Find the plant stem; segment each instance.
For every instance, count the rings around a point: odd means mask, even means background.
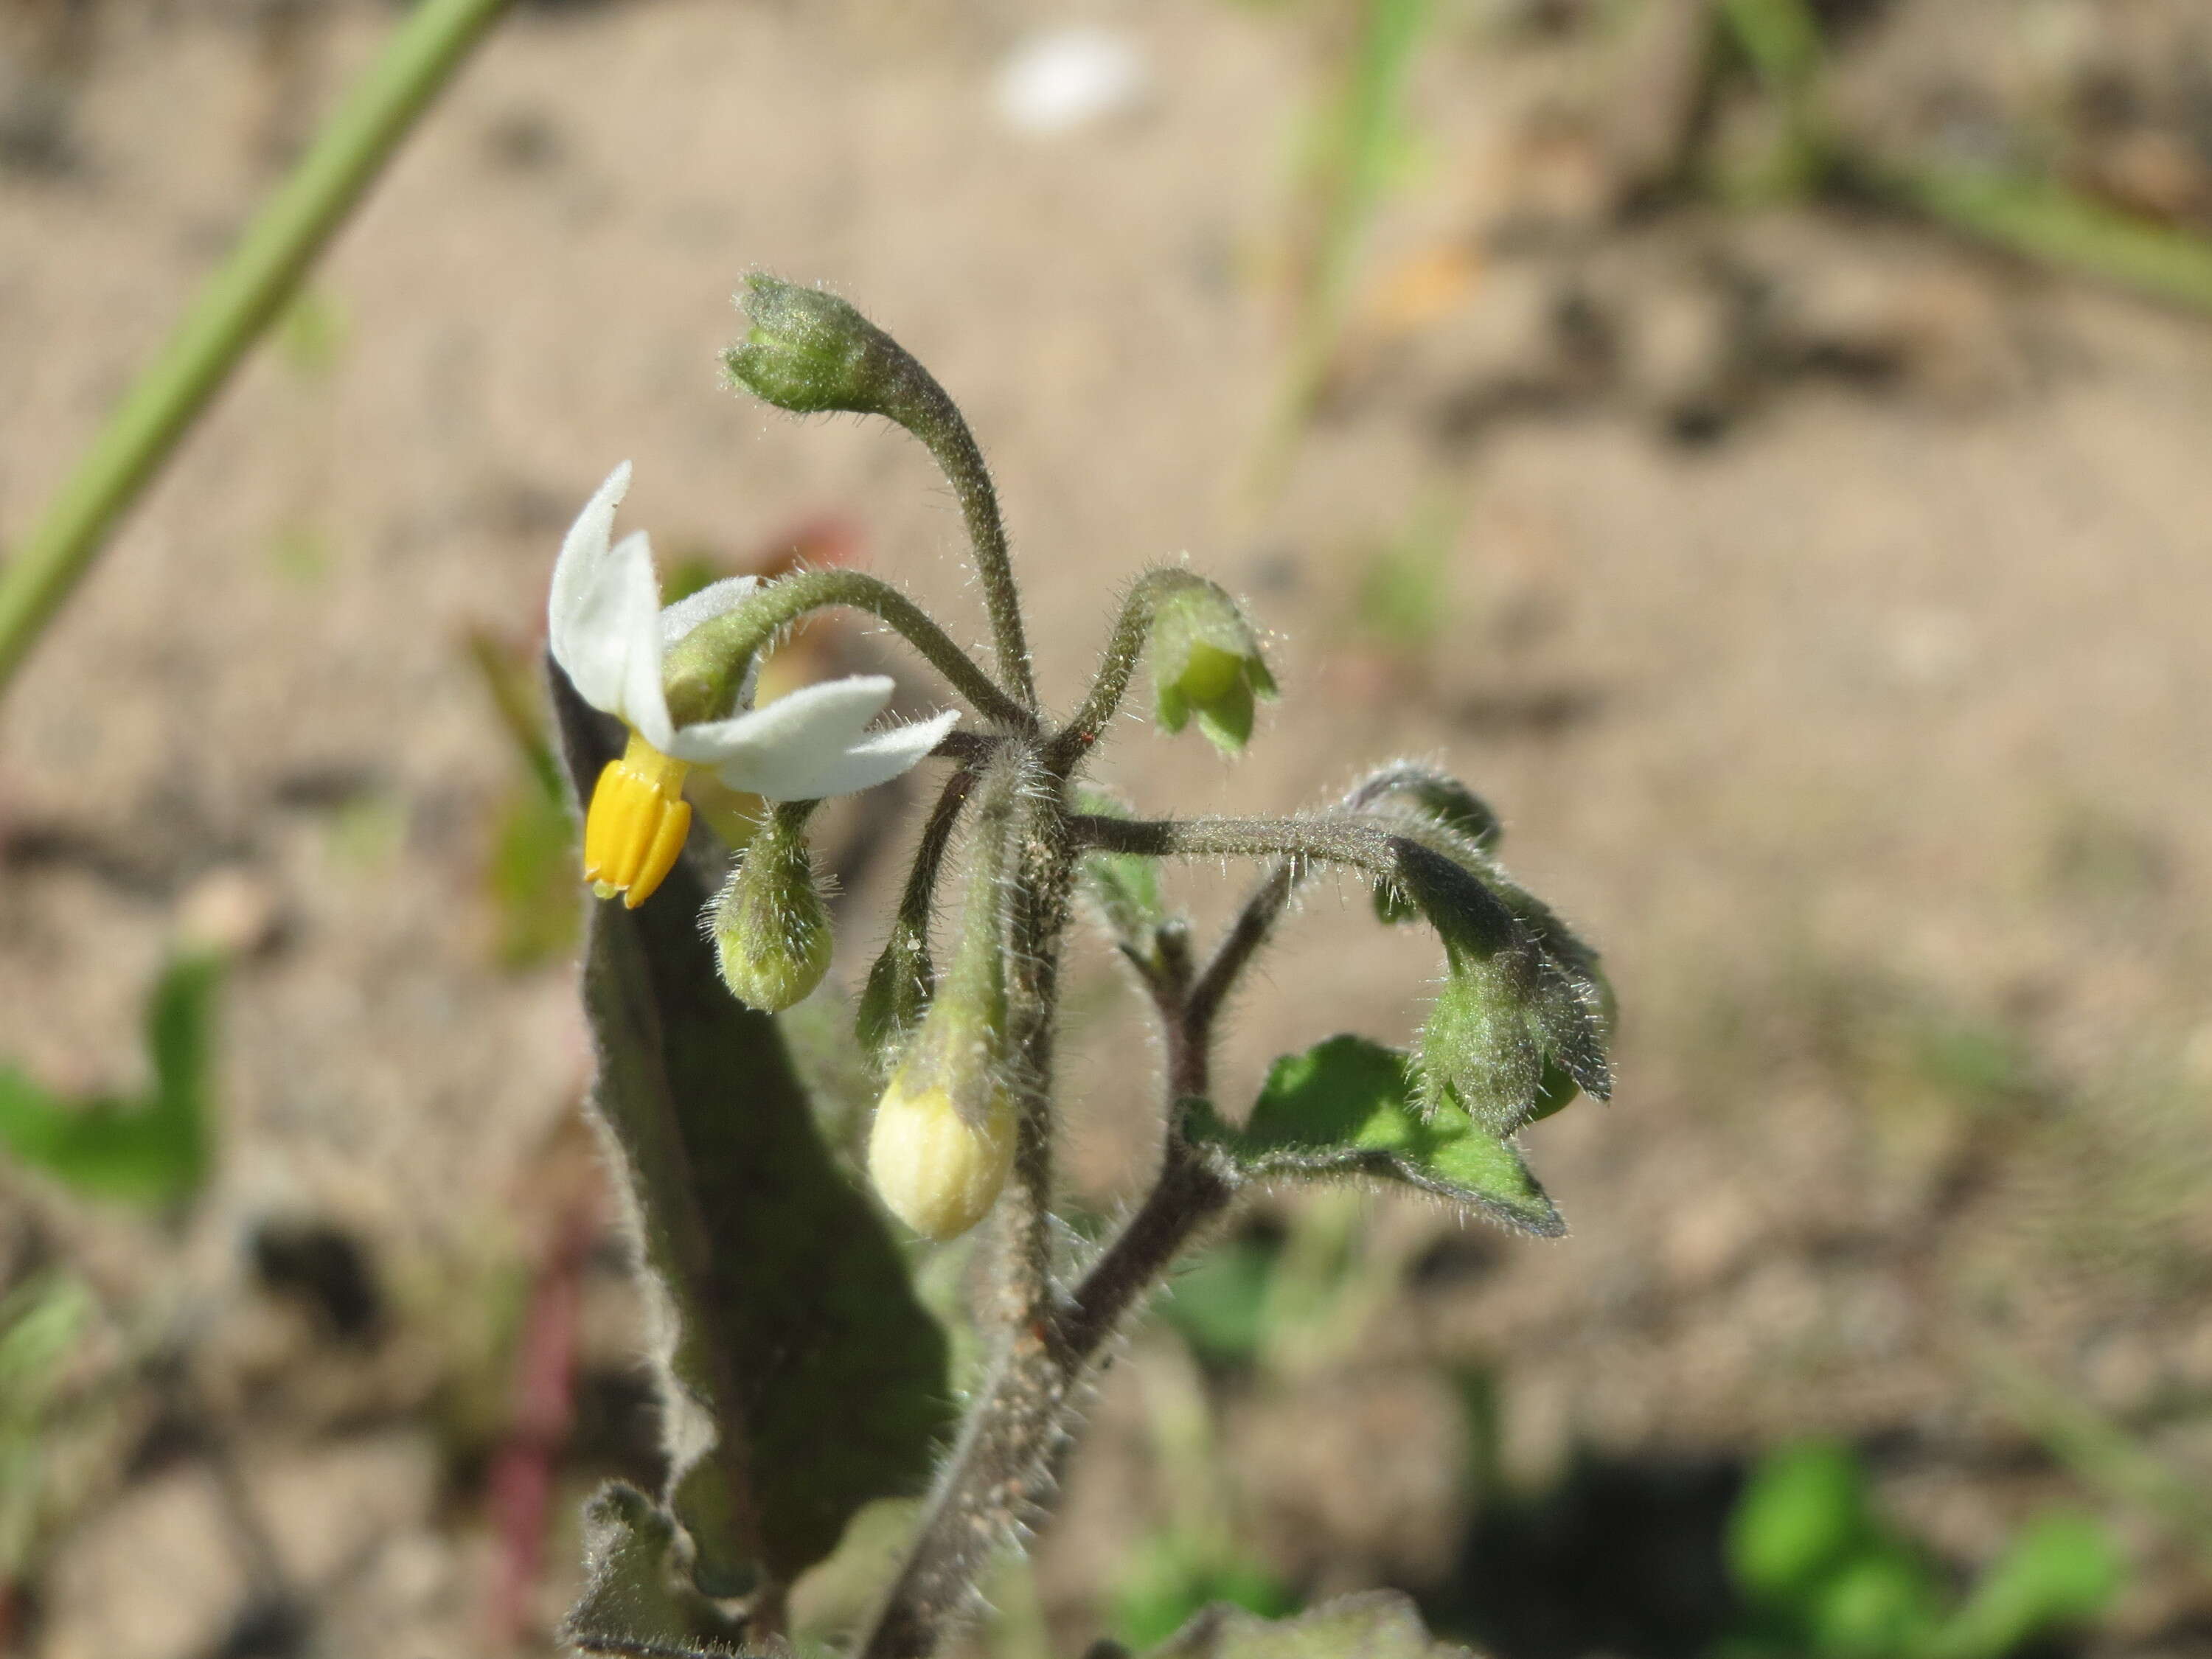
[[[106,536],[213,398],[422,112],[500,12],[507,0],[420,0],[246,232],[225,264],[210,278],[161,355],[141,375],[0,575],[0,692],[97,554]]]
[[[678,724],[725,717],[750,661],[781,629],[811,611],[841,606],[868,611],[901,635],[986,717],[1018,731],[1034,731],[1036,716],[1011,698],[939,626],[900,590],[874,576],[850,570],[824,569],[800,572],[775,580],[732,611],[702,624],[670,652],[664,665],[672,714]]]
[[[1056,775],[1068,775],[1094,744],[1118,708],[1145,647],[1160,603],[1172,592],[1193,587],[1212,587],[1215,584],[1177,567],[1162,567],[1146,572],[1128,589],[1091,687],[1079,709],[1047,747],[1046,767]]]
[[[976,561],[993,627],[999,670],[1013,684],[1017,698],[1030,711],[1038,708],[1033,667],[1026,641],[1008,542],[992,480],[980,448],[957,405],[925,369],[912,387],[920,406],[902,416],[902,423],[924,443],[955,489]]]

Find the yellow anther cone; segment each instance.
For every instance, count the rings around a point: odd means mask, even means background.
[[[602,899],[622,894],[626,908],[635,908],[661,884],[680,854],[688,834],[692,810],[681,795],[689,765],[662,754],[634,733],[623,757],[608,763],[599,776],[587,811],[584,841],[584,876]]]

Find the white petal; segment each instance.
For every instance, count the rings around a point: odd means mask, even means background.
[[[622,668],[621,689],[617,702],[607,710],[620,716],[652,745],[665,753],[672,737],[672,722],[667,708],[663,682],[659,592],[647,535],[636,531],[612,548],[607,565],[619,587],[618,606],[611,608],[605,624],[611,647],[620,651]]]
[[[552,576],[548,611],[550,649],[587,702],[605,709],[619,692],[619,678],[609,683],[606,651],[596,647],[593,635],[601,605],[613,514],[629,487],[632,468],[627,460],[613,471],[583,508],[565,536]]]
[[[760,755],[747,754],[718,769],[717,775],[727,785],[774,799],[813,799],[854,793],[878,786],[908,771],[930,753],[959,718],[959,710],[947,710],[926,720],[868,732],[842,749],[802,757],[782,748]]]
[[[660,614],[660,636],[664,651],[674,646],[701,624],[724,614],[742,602],[761,586],[757,576],[744,575],[720,580],[666,607]]]
[[[734,759],[787,751],[802,757],[839,751],[860,737],[867,725],[888,703],[896,684],[888,676],[855,676],[802,687],[765,708],[720,720],[688,726],[673,737],[674,747],[664,750],[673,757],[696,763],[720,766]]]
[[[586,702],[642,729],[655,708],[664,728],[667,719],[659,687],[659,599],[647,538],[640,532],[622,539],[591,572],[589,581],[573,591],[565,652],[558,659]]]

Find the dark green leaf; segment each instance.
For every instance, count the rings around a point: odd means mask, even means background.
[[[1458,1203],[1512,1229],[1548,1237],[1563,1234],[1565,1224],[1510,1139],[1491,1134],[1449,1104],[1425,1116],[1417,1104],[1406,1055],[1369,1040],[1344,1034],[1276,1062],[1249,1119],[1241,1129],[1228,1127],[1203,1107],[1194,1108],[1186,1132],[1218,1146],[1253,1175],[1322,1178],[1360,1176],[1407,1185]]]
[[[586,945],[586,994],[601,1062],[594,1103],[637,1200],[646,1261],[665,1293],[654,1293],[674,1478],[667,1502],[698,1545],[697,1583],[711,1595],[743,1594],[751,1551],[783,1582],[831,1551],[853,1513],[870,1499],[920,1491],[951,1417],[944,1334],[915,1300],[900,1254],[863,1195],[841,1176],[821,1136],[775,1018],[740,1006],[721,985],[713,945],[697,927],[708,888],[684,860],[649,902],[633,912],[615,900],[593,903]],[[555,702],[571,776],[594,780],[617,739],[554,672]]]
[[[564,1645],[588,1654],[621,1656],[625,1659],[705,1659],[738,1654],[711,1603],[677,1579],[670,1564],[675,1529],[668,1516],[634,1487],[611,1481],[586,1505],[584,1516],[586,1589],[563,1623],[559,1637]]]
[[[146,1016],[146,1037],[154,1081],[149,1094],[138,1099],[97,1098],[76,1103],[59,1098],[15,1068],[0,1069],[0,1142],[15,1158],[87,1195],[161,1205],[183,1201],[196,1192],[205,1178],[209,1159],[209,1081],[214,1001],[221,980],[221,963],[214,957],[197,956],[179,958],[166,969],[149,998]]]
[[[1273,1622],[1235,1607],[1218,1606],[1207,1609],[1146,1659],[1474,1659],[1469,1650],[1430,1638],[1411,1599],[1394,1591],[1377,1591],[1342,1597],[1296,1618]]]

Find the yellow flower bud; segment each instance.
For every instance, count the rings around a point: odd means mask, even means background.
[[[896,1072],[878,1106],[869,1144],[870,1177],[887,1206],[917,1233],[934,1242],[945,1242],[971,1229],[989,1212],[1011,1173],[1017,1137],[1012,1097],[1003,1085],[992,1080],[975,1094],[971,1120],[941,1082],[920,1082],[911,1075],[918,1068],[911,1062]]]

